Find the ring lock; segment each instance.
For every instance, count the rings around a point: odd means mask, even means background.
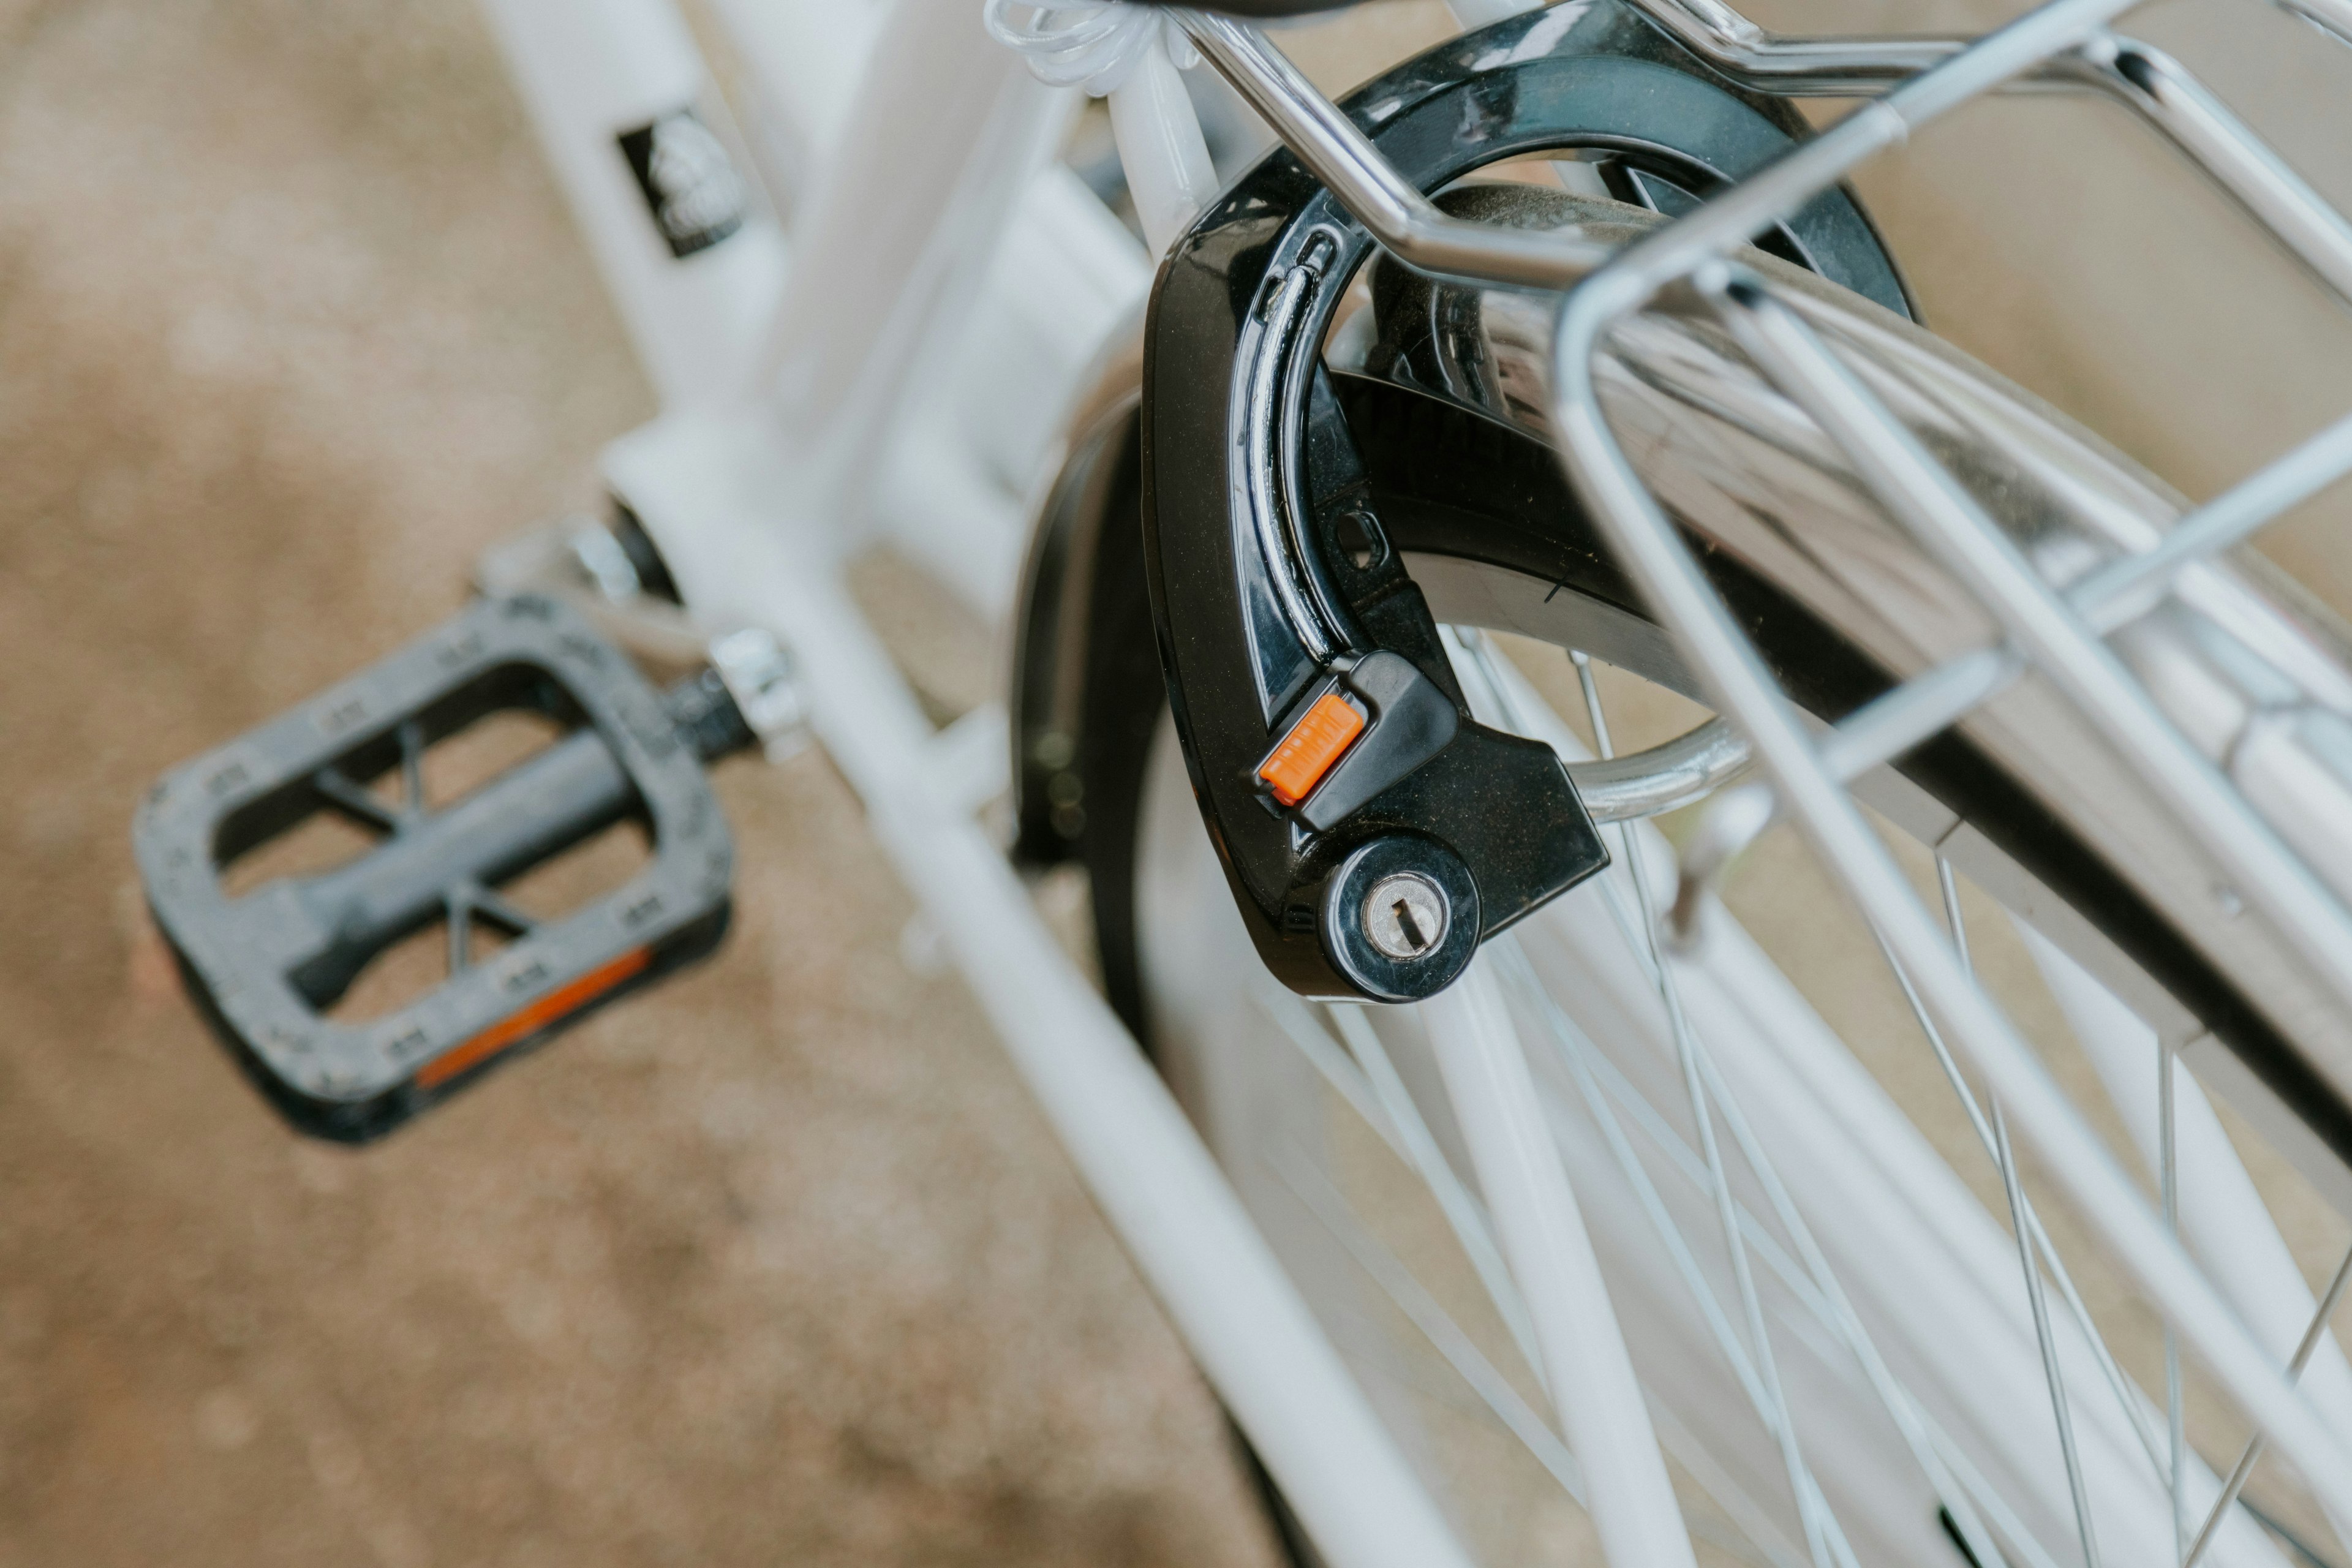
[[[1148,321],[1139,452],[1146,567],[1161,668],[1193,788],[1260,958],[1298,994],[1404,999],[1433,991],[1475,947],[1607,865],[1608,853],[1577,786],[1548,746],[1475,722],[1407,559],[1447,552],[1465,516],[1399,482],[1399,449],[1417,453],[1423,415],[1459,409],[1445,375],[1394,380],[1323,353],[1371,237],[1282,149],[1233,182],[1169,253],[1156,278]],[[1503,19],[1398,66],[1341,103],[1402,178],[1428,192],[1519,154],[1602,147],[1649,190],[1704,195],[1787,153],[1807,132],[1788,105],[1733,88],[1622,0],[1596,0],[1570,16],[1558,8]],[[1328,892],[1391,842],[1420,848],[1383,850],[1445,895],[1446,930],[1426,958],[1391,957],[1362,929],[1363,882],[1335,904]],[[1899,312],[1906,303],[1897,277],[1852,198],[1830,193],[1785,227],[1812,269]],[[1362,686],[1387,658],[1452,711],[1453,734],[1417,762],[1380,754],[1392,715]],[[1479,425],[1471,464],[1491,450],[1508,471],[1536,459],[1556,479],[1556,457],[1519,430]],[[1475,341],[1430,368],[1476,372]],[[1502,480],[1479,493],[1507,504]]]

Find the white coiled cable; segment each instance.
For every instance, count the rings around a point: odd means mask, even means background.
[[[1125,84],[1156,43],[1163,43],[1172,63],[1184,68],[1198,59],[1183,30],[1162,10],[1121,0],[986,0],[982,18],[994,39],[1022,54],[1035,77],[1055,87],[1076,87],[1095,97],[1107,97]]]
[[[1048,85],[1107,98],[1121,162],[1148,249],[1154,258],[1165,253],[1214,193],[1217,181],[1194,109],[1179,72],[1200,59],[1181,27],[1164,11],[1119,0],[985,0],[983,20],[992,37],[1024,56],[1033,73]]]

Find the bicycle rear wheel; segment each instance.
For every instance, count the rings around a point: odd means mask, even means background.
[[[1737,1560],[1950,1562],[1956,1549],[2033,1564],[2080,1560],[2085,1536],[2118,1560],[2175,1550],[2164,1333],[2023,1161],[2000,1159],[1996,1110],[1925,1036],[1871,943],[1787,847],[1759,858],[1780,898],[1734,885],[1733,901],[1770,922],[1757,937],[1729,921],[1698,959],[1664,961],[1691,1029],[1676,1030],[1633,862],[1647,865],[1649,907],[1670,896],[1674,849],[1653,827],[1633,827],[1612,872],[1539,913],[1483,961],[1537,1067],[1537,1082],[1696,1532]],[[1264,977],[1200,822],[1171,734],[1132,721],[1151,708],[1098,652],[1089,710],[1130,714],[1121,739],[1089,733],[1087,844],[1106,973],[1217,1154],[1410,1451],[1488,1561],[1510,1560],[1582,1538],[1574,1460],[1550,1429],[1524,1317],[1479,1201],[1426,1024],[1414,1011],[1305,1004]],[[2261,1089],[2239,1064],[2281,1047],[2238,976],[2213,963],[2048,795],[1971,738],[1952,735],[1879,782],[1888,827],[1913,836],[1915,870],[1934,879],[1940,849],[2021,919],[2015,935],[1979,900],[1969,933],[2044,1029],[2086,1112],[2137,1141],[2187,1186],[2190,1247],[2284,1361],[2342,1245],[2311,1194],[2346,1187],[2332,1097]],[[1374,468],[1375,511],[1442,621],[1531,637],[1604,660],[1636,703],[1688,713],[1689,679],[1621,582],[1538,442],[1376,374],[1344,381],[1340,400]],[[1710,559],[1767,658],[1822,718],[1841,715],[1885,679],[1820,599],[1727,550]],[[1494,638],[1456,636],[1456,668],[1483,720],[1572,749],[1579,740]],[[2330,1544],[2327,1512],[2268,1475],[2254,1489],[2263,1512],[2225,1510],[2211,1560],[2252,1563]],[[2176,1068],[2170,1162],[2156,1115],[2162,1050],[2204,1035],[2200,1064],[2257,1111],[2269,1144]],[[2181,1511],[2193,1531],[2237,1449],[2226,1415],[2191,1423]],[[2322,1413],[2352,1428],[2352,1374],[2330,1344],[2304,1375]],[[2039,1256],[2030,1293],[2011,1235],[2009,1169]],[[1574,706],[1566,662],[1551,655],[1551,685]],[[1727,1206],[1743,1239],[1731,1249],[1717,1221]]]

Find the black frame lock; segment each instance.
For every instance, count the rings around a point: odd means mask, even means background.
[[[1413,418],[1406,401],[1449,405],[1446,380],[1406,387],[1328,369],[1322,352],[1350,279],[1373,251],[1371,239],[1286,150],[1276,149],[1229,186],[1168,257],[1156,280],[1148,323],[1141,432],[1146,557],[1163,668],[1194,791],[1257,950],[1276,974],[1300,994],[1402,1000],[1431,995],[1456,976],[1478,944],[1607,865],[1607,853],[1564,768],[1548,748],[1474,721],[1428,608],[1381,519],[1385,507],[1415,549],[1444,555],[1454,528],[1514,523],[1448,515],[1428,483],[1402,498],[1374,480],[1404,458],[1382,449],[1369,466],[1344,410],[1364,408]],[[1570,17],[1557,10],[1508,18],[1442,45],[1363,85],[1339,106],[1408,180],[1435,193],[1477,168],[1518,156],[1576,148],[1697,200],[1784,153],[1805,132],[1788,105],[1733,88],[1622,0],[1599,0]],[[1825,195],[1769,238],[1826,276],[1903,311],[1902,288],[1861,214],[1843,195]],[[1478,342],[1451,344],[1450,373],[1483,374]],[[1574,504],[1538,486],[1528,504]]]
[[[1471,717],[1433,616],[1380,526],[1379,504],[1318,350],[1349,273],[1370,244],[1283,153],[1234,187],[1174,252],[1160,273],[1151,310],[1143,415],[1147,563],[1173,713],[1197,796],[1258,951],[1276,975],[1302,994],[1399,1002],[1431,996],[1458,977],[1478,944],[1607,865],[1609,857],[1560,761],[1546,745],[1479,724]]]
[[[1476,945],[1607,864],[1603,846],[1562,766],[1547,748],[1473,722],[1426,605],[1397,560],[1402,551],[1482,557],[1475,539],[1511,535],[1507,557],[1526,560],[1594,531],[1544,509],[1576,505],[1549,451],[1518,426],[1485,424],[1507,389],[1479,384],[1496,371],[1480,334],[1437,317],[1424,323],[1433,352],[1385,374],[1331,368],[1322,353],[1352,278],[1374,250],[1368,236],[1286,149],[1276,149],[1228,187],[1171,252],[1156,280],[1147,331],[1141,432],[1147,563],[1164,672],[1196,795],[1258,952],[1299,993],[1400,1000],[1428,995],[1454,979]],[[1338,106],[1408,181],[1434,195],[1477,169],[1525,155],[1584,155],[1621,198],[1670,215],[1780,158],[1811,132],[1790,103],[1734,86],[1624,0],[1512,16],[1445,42],[1363,84]],[[1845,192],[1825,192],[1757,242],[1902,314],[1908,297],[1868,221]],[[1441,430],[1460,447],[1449,453],[1419,445]],[[1440,697],[1454,710],[1450,739],[1432,703]]]

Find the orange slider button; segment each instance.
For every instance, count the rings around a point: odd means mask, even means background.
[[[1362,711],[1336,691],[1325,693],[1306,712],[1257,770],[1257,777],[1267,785],[1276,801],[1285,807],[1295,807],[1312,792],[1367,726]]]

